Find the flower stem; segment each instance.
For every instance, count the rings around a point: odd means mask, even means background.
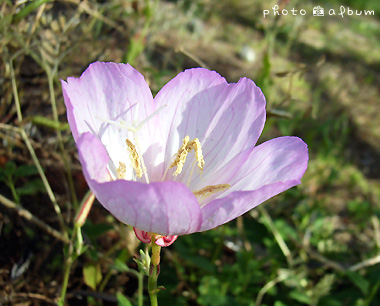
[[[151,306],[158,306],[157,295],[157,277],[158,279],[157,270],[157,266],[152,265],[153,267],[151,272],[149,276],[148,283],[148,288],[151,304]]]
[[[160,261],[160,254],[161,246],[156,245],[154,237],[152,236],[152,247],[151,266],[151,270],[149,274],[148,283],[148,288],[151,304],[151,306],[158,306],[157,295],[158,291],[157,285],[158,273],[158,269]]]
[[[61,295],[57,302],[58,306],[63,306],[65,303],[65,298],[67,290],[69,279],[71,268],[74,262],[74,246],[75,240],[77,237],[77,229],[78,225],[74,224],[73,232],[72,235],[68,249],[66,260],[64,264],[64,275],[62,287],[61,291]]]

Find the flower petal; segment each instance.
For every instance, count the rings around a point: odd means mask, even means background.
[[[162,236],[155,241],[156,244],[162,247],[166,247],[169,246],[174,243],[178,236],[174,235],[171,235],[167,236]]]
[[[109,157],[104,147],[97,137],[90,133],[85,133],[79,138],[77,143],[79,156],[87,183],[100,203],[118,219],[123,222],[144,231],[159,234],[164,236],[185,234],[198,231],[200,227],[202,217],[199,205],[197,200],[193,194],[184,184],[171,181],[147,184],[143,183],[123,180],[109,181],[105,181],[107,174],[107,165]]]
[[[155,244],[156,244],[162,247],[166,247],[169,246],[174,243],[178,236],[174,235],[165,236],[157,235],[158,238],[155,239]],[[144,231],[142,231],[134,227],[134,229],[133,227],[136,236],[141,242],[146,243],[150,243],[151,241],[152,234]]]
[[[265,99],[261,91],[251,80],[244,78],[235,84],[228,84],[225,79],[215,72],[199,68],[187,70],[181,73],[162,88],[155,98],[156,106],[167,105],[159,115],[161,121],[166,120],[167,124],[162,126],[162,139],[167,145],[165,155],[166,166],[170,161],[171,157],[176,154],[185,136],[189,135],[190,139],[199,138],[201,143],[205,162],[205,169],[202,176],[205,182],[208,176],[212,176],[215,171],[222,167],[231,159],[244,149],[254,146],[263,128],[265,120]],[[187,172],[191,171],[192,164],[187,162],[179,179],[189,176]],[[193,183],[189,185],[191,190],[201,187]]]
[[[129,161],[125,142],[126,138],[133,139],[132,133],[127,128],[144,120],[156,110],[151,92],[143,76],[136,70],[128,64],[105,63],[97,62],[89,66],[80,78],[68,78],[67,82],[61,81],[65,103],[68,111],[68,120],[76,143],[81,134],[88,132],[98,136],[106,148],[111,159],[117,166],[119,161]],[[154,133],[157,128],[158,122],[148,121],[139,133],[142,140],[150,139],[149,132]],[[141,141],[141,151],[145,152],[150,143]]]
[[[270,198],[300,183],[300,180],[307,168],[308,156],[306,144],[300,139],[296,137],[281,137],[266,142],[252,149],[247,161],[229,182],[233,186],[225,192],[226,196],[215,199],[202,208],[203,219],[202,223],[201,232],[225,223],[241,215]],[[248,152],[242,152],[243,155]]]
[[[145,243],[149,243],[151,242],[151,238],[152,234],[138,229],[134,227],[133,228],[134,232],[136,236],[141,242]]]

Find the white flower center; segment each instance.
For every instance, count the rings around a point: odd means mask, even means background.
[[[198,165],[198,169],[202,172],[204,168],[205,163],[202,151],[202,146],[198,138],[191,140],[188,134],[183,140],[183,142],[176,155],[174,155],[172,161],[166,169],[162,178],[164,182],[169,169],[176,167],[176,170],[171,174],[176,178],[182,171],[188,155],[193,150],[195,159],[192,166],[190,173],[187,180],[187,186],[189,186],[195,169],[196,161]],[[127,150],[129,154],[132,170],[135,174],[131,176],[133,180],[139,178],[140,180],[144,174],[145,180],[149,185],[149,180],[146,168],[138,142],[137,135],[137,131],[149,120],[161,110],[164,106],[157,110],[137,125],[133,125],[129,127],[122,120],[120,123],[109,120],[104,121],[106,122],[124,128],[128,129],[128,131],[132,132],[135,144],[127,138],[126,140]],[[226,190],[231,187],[229,184],[218,184],[216,185],[209,185],[199,190],[193,191],[193,194],[198,198],[200,202],[212,195]],[[111,175],[112,179],[125,179],[126,177],[127,168],[125,163],[119,160],[119,165],[116,170],[116,175]]]

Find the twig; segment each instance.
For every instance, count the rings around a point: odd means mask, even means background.
[[[379,263],[380,263],[380,255],[377,256],[366,260],[365,260],[352,266],[347,269],[351,271],[356,271],[369,266],[375,265]]]
[[[310,255],[310,257],[315,259],[323,263],[327,266],[336,270],[340,272],[344,272],[345,270],[345,269],[342,265],[327,258],[317,252],[315,252],[309,248],[306,248],[306,252]]]
[[[125,30],[120,26],[112,20],[103,15],[97,11],[92,9],[89,7],[87,2],[85,2],[78,0],[65,0],[68,2],[78,5],[79,9],[83,10],[84,12],[97,19],[114,28],[119,32],[124,34]]]
[[[325,257],[319,253],[312,250],[310,247],[303,245],[300,244],[295,241],[296,244],[301,247],[308,253],[310,257],[315,259],[323,263],[327,266],[334,269],[335,270],[340,272],[351,271],[356,271],[369,266],[375,265],[379,263],[380,263],[380,254],[374,257],[353,265],[347,268],[346,268],[342,265],[329,259]]]
[[[378,249],[380,249],[380,229],[379,218],[375,215],[374,214],[371,218],[371,222],[372,222],[374,228],[375,238],[376,244]]]
[[[2,301],[9,302],[16,298],[22,298],[30,300],[33,299],[40,300],[53,305],[56,305],[55,301],[46,297],[46,296],[40,294],[34,293],[13,293],[6,299],[1,299],[0,302]]]
[[[255,306],[260,306],[263,298],[266,293],[273,287],[280,282],[286,279],[288,277],[284,274],[279,276],[273,280],[269,282],[261,288],[258,294],[256,299]]]
[[[45,187],[47,191],[49,197],[53,205],[53,207],[58,217],[58,220],[60,224],[62,231],[65,227],[64,221],[63,219],[60,208],[53,192],[48,181],[40,163],[31,144],[27,135],[24,129],[20,129],[21,136],[22,136],[30,153],[39,173]]]
[[[209,69],[207,65],[198,57],[194,54],[187,50],[186,50],[181,46],[176,49],[176,52],[180,52],[187,56],[195,62],[200,66],[204,68]]]
[[[45,231],[45,232],[59,240],[65,243],[69,243],[69,241],[67,237],[66,237],[56,230],[52,228],[48,225],[35,216],[27,210],[18,205],[0,194],[0,202],[5,206],[13,210],[20,216],[33,223]]]

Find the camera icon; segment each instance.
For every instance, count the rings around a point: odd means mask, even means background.
[[[313,8],[313,16],[324,16],[324,8],[321,7],[321,6],[317,6]]]

